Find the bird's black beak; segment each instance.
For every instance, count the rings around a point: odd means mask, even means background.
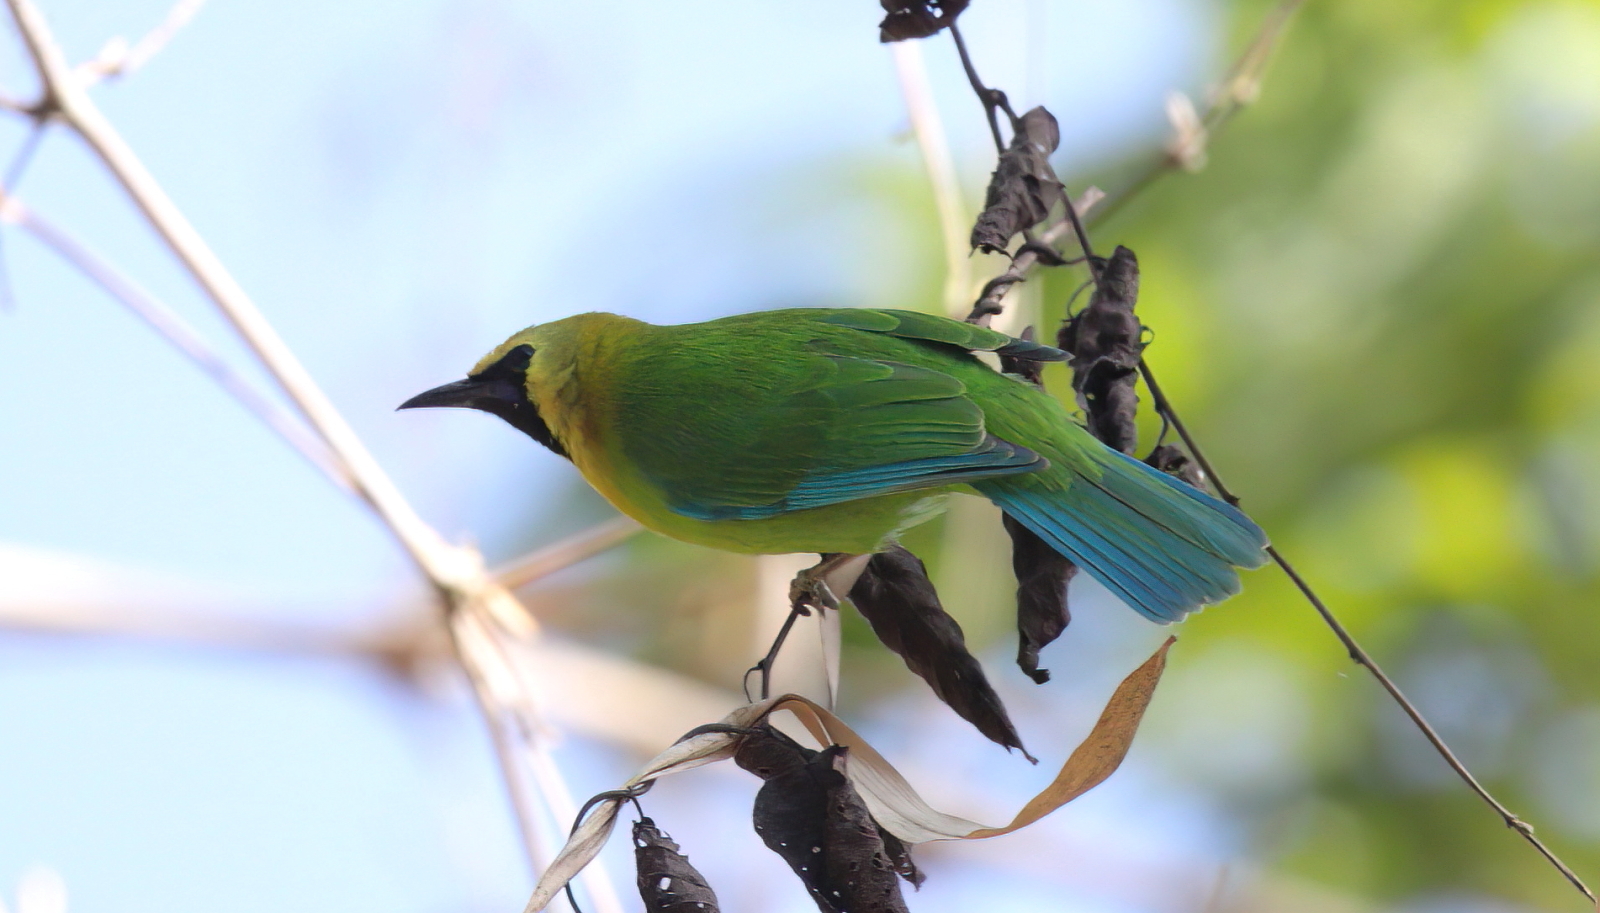
[[[519,385],[507,378],[478,376],[456,381],[428,390],[409,399],[399,406],[400,410],[422,408],[449,407],[469,408],[494,413],[526,400],[526,396]]]
[[[481,371],[466,378],[425,391],[401,404],[397,409],[448,407],[469,408],[504,416],[509,412],[531,407],[526,390],[526,374],[533,352],[532,346],[522,345],[513,349],[499,360]]]
[[[498,361],[465,379],[442,385],[415,396],[400,405],[398,409],[446,407],[469,408],[498,416],[563,457],[567,457],[568,453],[542,418],[527,392],[527,373],[534,350],[525,344],[512,349]]]

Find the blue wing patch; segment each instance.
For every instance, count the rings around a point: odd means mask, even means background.
[[[782,499],[768,504],[755,506],[674,504],[670,508],[681,515],[702,520],[752,520],[768,518],[779,514],[890,494],[1039,471],[1047,467],[1048,461],[1031,450],[987,435],[982,445],[967,453],[910,460],[842,471],[821,473],[805,477]]]

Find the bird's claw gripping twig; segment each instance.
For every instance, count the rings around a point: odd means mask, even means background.
[[[805,569],[796,574],[790,585],[790,596],[791,611],[802,616],[808,616],[812,607],[823,609],[838,609],[841,601],[834,594],[824,578],[825,573],[832,569],[830,562],[824,561],[813,567]]]
[[[821,610],[838,610],[842,604],[826,581],[826,576],[857,556],[845,554],[830,554],[823,557],[819,563],[797,573],[790,585],[790,611],[766,655],[745,673],[744,689],[747,700],[764,700],[770,696],[771,671],[781,649],[798,618],[810,616],[813,608]],[[759,698],[752,698],[748,685],[751,674],[760,674]]]

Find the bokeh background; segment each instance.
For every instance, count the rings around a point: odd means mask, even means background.
[[[1600,876],[1600,4],[1575,0],[1311,0],[1282,44],[1259,99],[1214,140],[1204,172],[1167,176],[1094,231],[1139,252],[1152,363],[1232,488],[1483,779],[1593,884]],[[454,377],[516,327],[592,308],[668,323],[798,303],[941,308],[946,266],[928,181],[869,0],[797,3],[213,2],[145,69],[96,91],[107,111],[432,523],[506,561],[610,516],[565,463],[486,416],[391,411],[412,393]],[[0,900],[24,911],[516,910],[531,885],[481,721],[450,671],[350,647],[428,624],[422,585],[382,529],[114,302],[26,235],[4,230],[0,372]],[[1276,572],[1259,571],[1239,598],[1189,620],[1130,761],[1111,781],[1034,828],[991,842],[928,846],[914,910],[1478,912],[1584,910],[1579,896],[1460,785]],[[1166,636],[1089,586],[1074,591],[1075,623],[1044,658],[1057,679],[1037,688],[1013,668],[1007,549],[992,510],[973,501],[912,537],[1046,770],[989,745],[946,710],[854,618],[847,619],[842,711],[944,809],[1004,821],[1083,735],[1114,683]],[[656,693],[630,693],[633,674],[545,679],[557,762],[580,796],[616,785],[650,752],[601,732],[650,732],[724,701],[762,645],[789,567],[642,537],[525,592],[553,640],[669,671]],[[1169,91],[1202,100],[1270,9],[1259,0],[979,0],[962,20],[982,74],[1023,106],[1046,103],[1064,124],[1057,168],[1074,190],[1121,187],[1166,142]],[[248,359],[80,145],[50,132],[13,189],[192,320],[241,365]],[[753,777],[711,768],[664,783],[646,803],[735,910],[812,910],[800,886],[749,830]],[[922,47],[969,208],[980,198],[993,150],[946,38]],[[162,20],[164,0],[40,2],[73,60]],[[1063,270],[1032,283],[1015,310],[1053,328],[1080,276]],[[0,39],[0,88],[16,99],[35,90],[19,43]],[[24,147],[27,122],[2,116],[0,159]],[[628,896],[625,836],[605,860]],[[1002,265],[973,259],[979,281]]]

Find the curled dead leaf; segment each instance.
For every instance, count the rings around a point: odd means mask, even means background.
[[[648,913],[718,913],[719,907],[715,893],[698,870],[692,866],[677,844],[648,817],[644,817],[633,825],[637,885]]]
[[[951,25],[971,0],[879,0],[886,14],[880,25],[880,41],[884,43],[931,36]]]
[[[978,839],[1010,833],[1032,824],[1106,780],[1123,762],[1164,669],[1166,656],[1176,638],[1169,638],[1154,654],[1119,684],[1087,738],[1073,751],[1051,783],[1022,807],[1007,825],[987,826],[933,809],[892,765],[838,717],[805,697],[786,695],[739,708],[719,723],[695,730],[656,758],[624,786],[630,787],[734,755],[746,737],[773,712],[787,709],[821,745],[840,749],[830,753],[833,770],[843,774],[876,825],[906,845],[945,839]],[[540,879],[524,913],[537,913],[596,855],[614,826],[623,798],[607,797],[596,803]],[[912,880],[909,859],[898,858],[891,842],[882,841],[893,867]]]
[[[1136,255],[1120,244],[1101,267],[1097,285],[1088,305],[1059,329],[1057,347],[1072,353],[1073,383],[1090,432],[1109,447],[1131,454],[1136,448],[1137,433],[1135,422],[1137,399],[1135,384],[1144,347],[1143,328],[1134,312],[1139,288],[1139,271]]]
[[[1003,525],[1011,539],[1013,571],[1018,584],[1016,597],[1019,640],[1017,662],[1022,671],[1040,685],[1050,679],[1050,672],[1039,667],[1040,651],[1058,637],[1071,621],[1067,599],[1069,583],[1078,570],[1075,564],[1046,543],[1036,534],[1007,514],[1002,514]]]
[[[970,241],[972,247],[987,252],[1004,251],[1015,235],[1042,221],[1063,194],[1063,187],[1049,162],[1049,157],[1059,145],[1059,128],[1055,118],[1044,107],[1034,107],[1014,122],[1015,133],[1007,149],[1002,152],[988,187],[984,209],[975,222]]]
[[[624,784],[624,791],[664,776],[732,757],[744,730],[765,717],[774,701],[767,701],[738,708],[718,723],[691,732],[650,761],[641,772]],[[539,879],[523,913],[539,913],[564,886],[595,858],[612,832],[624,797],[611,796],[595,803]]]
[[[907,667],[926,681],[938,697],[988,738],[1009,749],[1016,748],[1029,758],[1001,700],[989,682],[980,662],[968,651],[961,626],[944,609],[921,559],[899,545],[873,555],[849,592],[850,600],[885,646],[902,657]]]
[[[1032,824],[1101,783],[1118,768],[1126,756],[1165,667],[1167,654],[1176,637],[1169,637],[1154,654],[1120,683],[1088,736],[1071,754],[1049,786],[1027,803],[1007,825],[996,828],[984,828],[962,835],[966,839],[980,839],[1012,832]]]

